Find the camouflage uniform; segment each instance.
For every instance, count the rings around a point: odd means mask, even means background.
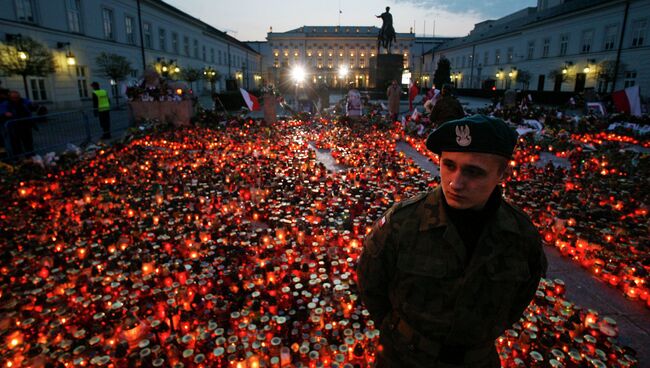
[[[534,295],[540,278],[546,271],[546,261],[538,233],[526,215],[502,200],[494,216],[487,221],[472,257],[467,259],[466,250],[453,224],[449,222],[443,206],[441,187],[392,206],[376,224],[366,239],[357,267],[360,294],[374,321],[381,325],[381,341],[383,351],[378,358],[377,367],[499,367],[499,362],[494,343],[495,339],[518,320]]]

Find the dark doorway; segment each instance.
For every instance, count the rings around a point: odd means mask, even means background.
[[[554,80],[554,91],[556,92],[560,92],[561,90],[563,79],[563,77],[561,76],[556,76]]]
[[[584,91],[586,79],[586,74],[584,73],[577,73],[576,75],[575,92],[580,92]]]
[[[229,91],[236,91],[237,89],[237,83],[236,79],[226,79],[226,90]]]
[[[482,82],[482,88],[486,90],[490,90],[494,89],[495,85],[495,80],[491,79],[488,79]]]
[[[537,91],[542,91],[544,90],[545,80],[545,76],[544,74],[540,74],[538,78],[538,82]]]

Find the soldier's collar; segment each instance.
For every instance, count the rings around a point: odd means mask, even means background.
[[[439,186],[429,193],[418,209],[420,219],[421,218],[419,230],[422,231],[426,231],[433,228],[447,226],[448,221],[448,217],[445,212],[441,197],[442,195],[442,187]]]
[[[449,220],[442,201],[442,187],[438,186],[437,188],[430,192],[428,194],[417,210],[418,216],[422,219],[420,222],[419,231],[426,231],[435,228],[447,226]],[[502,203],[497,210],[495,217],[496,226],[499,230],[516,233],[519,233],[519,227],[515,218],[511,211],[507,209],[508,205],[506,203]]]

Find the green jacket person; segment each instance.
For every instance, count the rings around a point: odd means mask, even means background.
[[[499,185],[516,144],[517,134],[501,120],[480,115],[446,122],[427,137],[426,147],[441,157],[441,187],[394,205],[376,223],[366,239],[357,267],[360,295],[375,322],[382,327],[376,367],[500,367],[494,340],[519,319],[533,297],[541,277],[545,274],[547,264],[538,232],[527,215],[502,198]]]
[[[93,90],[92,92],[94,115],[99,118],[100,125],[103,131],[102,139],[111,139],[110,114],[110,103],[107,91],[100,88],[99,82],[92,82],[91,86]]]

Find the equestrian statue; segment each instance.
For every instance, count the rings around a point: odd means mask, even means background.
[[[382,46],[386,49],[388,54],[391,54],[390,49],[393,42],[396,41],[396,35],[395,31],[393,27],[393,19],[391,14],[389,13],[390,7],[387,6],[385,12],[380,15],[375,16],[382,19],[383,23],[378,35],[377,50],[377,54],[381,53],[380,52],[380,47]]]

